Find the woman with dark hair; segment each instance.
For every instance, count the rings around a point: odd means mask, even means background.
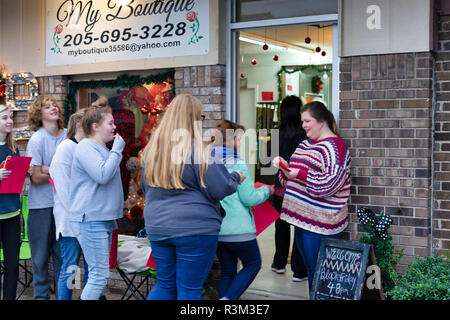
[[[285,97],[282,101],[280,108],[279,143],[280,156],[285,160],[288,161],[300,142],[304,140],[306,136],[301,121],[300,110],[302,103],[299,97],[293,95]],[[281,274],[285,272],[285,268],[289,254],[291,229],[290,224],[280,219],[275,222],[275,246],[276,250],[273,258],[272,271]],[[291,268],[293,272],[293,281],[299,281],[307,276],[306,268],[300,255],[296,247],[296,243],[294,238],[291,260]],[[281,184],[277,174],[275,177],[275,193],[273,197],[274,206],[277,211],[281,213],[281,211],[285,189]]]
[[[300,143],[288,163],[283,159],[277,156],[273,161],[273,165],[278,168],[281,161],[287,169],[281,168],[279,175],[281,184],[287,186],[281,212],[281,219],[295,226],[295,237],[298,248],[307,268],[309,288],[312,286],[315,268],[321,240],[325,238],[339,238],[342,232],[348,226],[348,210],[347,203],[350,193],[350,186],[351,182],[350,171],[351,156],[345,143],[339,135],[333,114],[320,102],[311,102],[301,108],[301,116],[307,139]]]

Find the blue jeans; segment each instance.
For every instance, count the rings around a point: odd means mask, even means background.
[[[58,241],[60,248],[62,263],[61,270],[58,283],[58,300],[72,300],[72,296],[73,288],[75,287],[79,288],[77,283],[74,281],[79,281],[79,279],[75,279],[74,275],[78,268],[78,264],[80,259],[81,253],[81,249],[80,245],[78,241],[75,237],[66,237],[60,236]],[[88,264],[84,260],[84,284],[88,283],[87,282],[88,276]]]
[[[60,249],[56,237],[55,225],[52,207],[40,209],[29,209],[29,216],[27,225],[29,241],[31,253],[33,280],[34,296],[34,300],[50,300],[49,290],[50,288],[49,267],[49,258],[52,257],[54,278],[55,284],[58,282],[61,264]],[[57,297],[57,286],[55,286],[55,293]]]
[[[151,241],[152,252],[155,260],[157,275],[157,280],[155,285],[147,296],[147,300],[201,300],[203,284],[206,279],[214,260],[217,246],[218,236],[201,235],[199,236],[193,236],[175,237],[163,240]]]
[[[219,241],[218,245],[217,254],[221,268],[221,272],[219,284],[219,297],[225,297],[231,300],[237,300],[252,282],[258,273],[261,267],[261,257],[259,248],[256,239],[255,240],[240,242],[223,242]],[[243,267],[238,274],[237,269],[237,263],[239,258],[242,261]]]
[[[73,232],[81,246],[85,260],[89,266],[88,271],[88,279],[80,298],[83,300],[97,300],[102,296],[108,280],[109,278],[109,257],[112,238],[112,234],[114,229],[114,221],[84,221],[80,222],[72,222],[72,228]]]
[[[321,243],[321,240],[326,238],[333,239],[339,239],[341,234],[341,233],[336,234],[332,235],[324,235],[308,231],[295,226],[295,234],[294,234],[298,250],[299,250],[307,269],[308,277],[309,291],[312,287],[313,279],[320,247]]]

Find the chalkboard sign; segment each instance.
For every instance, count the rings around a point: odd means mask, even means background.
[[[323,239],[320,246],[313,283],[310,292],[310,299],[315,300],[359,300],[364,282],[371,246],[360,242],[331,239]]]

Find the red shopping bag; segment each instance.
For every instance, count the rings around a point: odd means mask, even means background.
[[[251,208],[251,210],[254,216],[254,220],[256,228],[256,237],[267,228],[281,216],[276,209],[266,200],[266,201],[258,205]],[[255,189],[265,185],[267,185],[259,182],[255,182]],[[269,187],[273,187],[273,185]]]

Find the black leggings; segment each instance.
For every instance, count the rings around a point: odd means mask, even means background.
[[[4,269],[3,278],[4,276],[3,295],[3,300],[15,300],[16,296],[17,284],[19,272],[19,262],[20,240],[21,225],[20,224],[20,214],[14,217],[5,219],[0,219],[0,241],[3,249],[4,261],[3,260]],[[1,275],[0,277],[0,286],[1,284]]]
[[[291,225],[283,220],[279,219],[275,221],[275,246],[276,250],[274,256],[273,263],[275,268],[280,269],[284,269],[287,263],[287,259],[289,254],[290,243]],[[302,258],[296,245],[295,239],[294,237],[291,259],[291,268],[293,272],[295,277],[299,278],[303,278],[307,276],[307,271],[304,263]],[[283,198],[274,194],[273,199],[275,209],[279,212],[281,212]]]

